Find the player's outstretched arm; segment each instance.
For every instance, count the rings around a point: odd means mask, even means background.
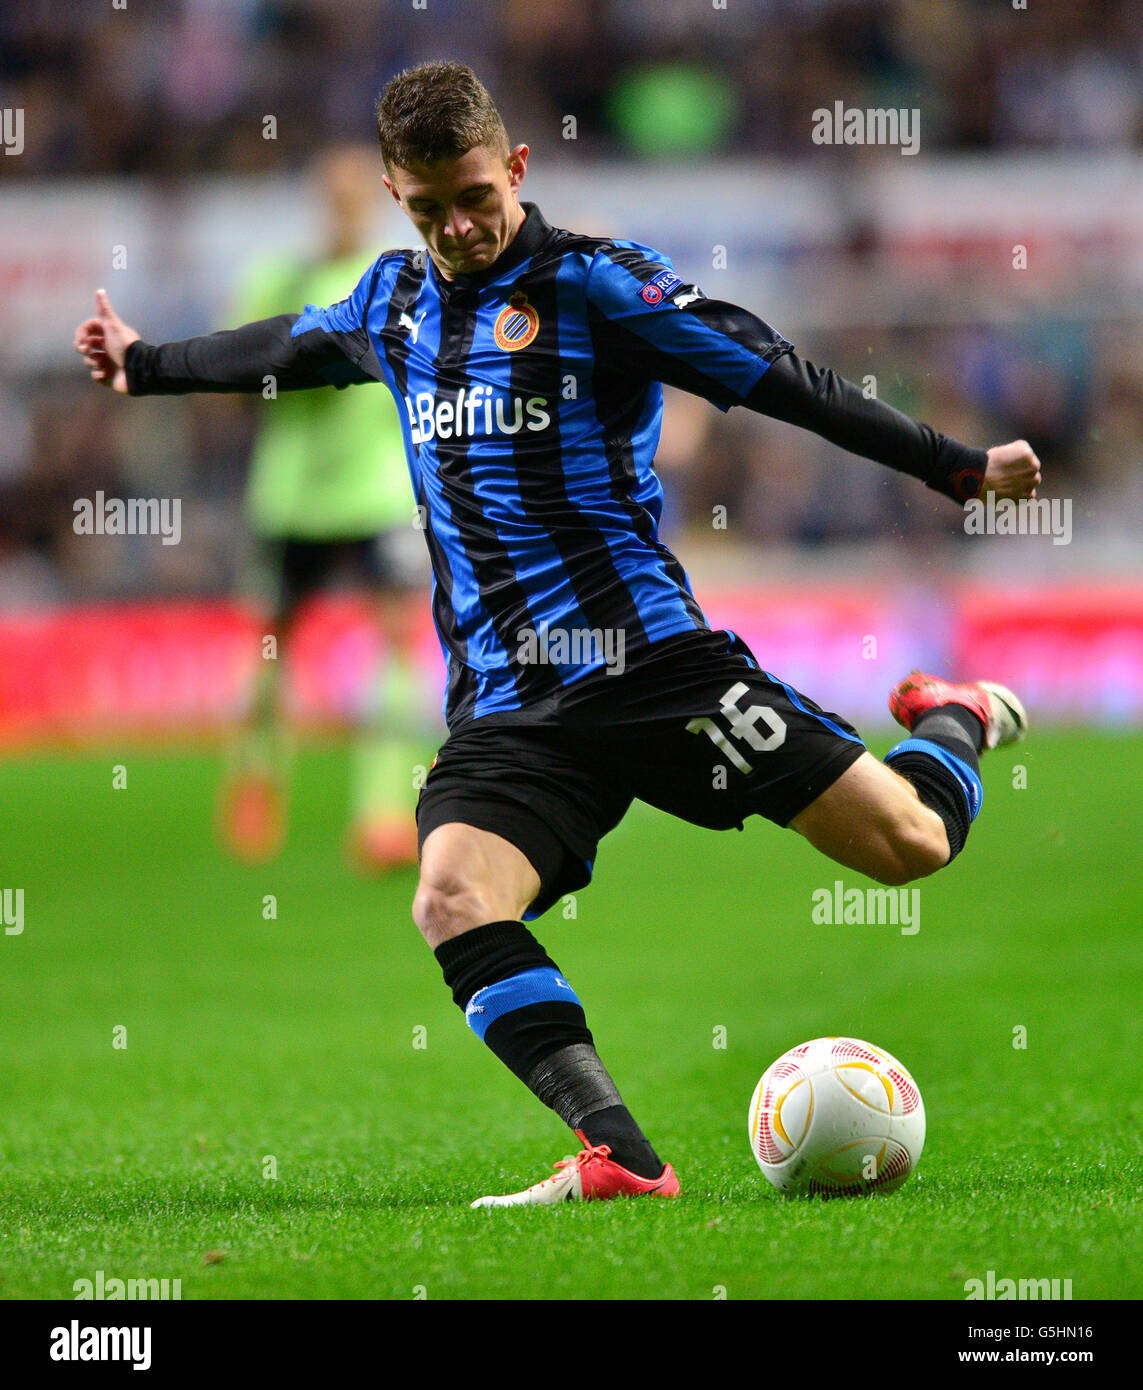
[[[844,449],[920,479],[929,487],[960,503],[986,494],[1017,499],[1032,496],[1040,480],[1040,464],[1027,442],[1020,440],[988,450],[967,446],[896,410],[829,369],[821,369],[796,354],[791,343],[768,324],[740,306],[707,298],[696,286],[685,283],[659,255],[638,247],[610,248],[595,255],[586,284],[588,303],[610,323],[609,342],[625,373],[635,372],[704,397],[725,410],[738,404],[809,430]]]
[[[809,429],[844,449],[918,478],[931,488],[959,502],[988,495],[1017,499],[1032,497],[1041,479],[1039,461],[1027,441],[1019,440],[985,450],[963,444],[906,415],[874,397],[869,397],[857,386],[829,369],[821,369],[790,351],[772,363],[744,402],[755,410]]]
[[[265,392],[271,383],[275,392],[333,385],[338,387],[378,379],[380,370],[368,370],[372,356],[363,327],[340,332],[315,324],[295,333],[299,314],[285,314],[217,333],[156,346],[147,343],[115,313],[104,290],[96,291],[96,315],[77,326],[74,347],[84,358],[93,380],[123,394],[138,395],[202,392]]]

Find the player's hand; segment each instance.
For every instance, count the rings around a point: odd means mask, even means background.
[[[95,291],[96,316],[86,320],[77,327],[74,342],[75,349],[82,355],[91,375],[92,380],[124,395],[128,392],[125,368],[126,352],[131,343],[139,339],[140,334],[125,324],[113,310],[105,290],[99,289]]]
[[[1035,498],[1037,486],[1041,483],[1041,465],[1030,445],[1023,439],[1011,443],[995,446],[987,451],[987,466],[979,497],[985,500],[990,493],[997,498],[1008,498],[1018,500]]]

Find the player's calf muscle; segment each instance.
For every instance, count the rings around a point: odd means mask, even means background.
[[[949,847],[945,827],[935,813],[918,803],[915,813],[894,825],[889,833],[884,835],[877,849],[873,867],[867,871],[871,877],[888,886],[899,886],[934,873],[949,861]]]
[[[911,784],[868,754],[857,761],[839,779],[791,822],[791,826],[828,857],[889,886],[898,886],[933,873],[949,861],[949,840],[940,817],[921,802]]]

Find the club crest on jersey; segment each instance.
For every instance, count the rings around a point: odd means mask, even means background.
[[[681,277],[671,270],[662,270],[653,277],[640,291],[640,296],[648,305],[656,305],[682,284]]]
[[[538,334],[540,323],[538,314],[522,292],[516,292],[510,296],[508,304],[497,316],[493,330],[495,342],[500,349],[510,352],[516,351],[531,344]]]

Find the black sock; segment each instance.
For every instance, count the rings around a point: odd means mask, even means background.
[[[611,1149],[611,1157],[624,1168],[640,1177],[654,1179],[662,1175],[665,1166],[626,1107],[621,1103],[590,1113],[578,1127],[593,1145],[606,1143]]]
[[[520,921],[489,923],[442,942],[434,951],[456,1003],[464,1010],[470,1026],[504,1064],[572,1128],[582,1130],[593,1144],[610,1144],[614,1161],[642,1177],[657,1178],[664,1168],[624,1105],[614,1084],[597,1055],[581,1004],[541,945]]]
[[[966,742],[971,744],[974,753],[979,754],[983,747],[985,728],[980,718],[965,706],[950,704],[933,708],[921,715],[914,724],[911,736],[939,742],[944,738],[953,740],[954,744]],[[955,745],[946,745],[955,751]]]
[[[915,723],[909,739],[898,745],[885,757],[886,764],[913,784],[922,803],[937,813],[944,823],[950,849],[949,863],[962,851],[980,803],[981,790],[978,755],[983,745],[984,727],[980,719],[963,706],[948,704],[926,712]],[[913,746],[916,740],[927,743],[951,755],[951,765],[932,753]]]

